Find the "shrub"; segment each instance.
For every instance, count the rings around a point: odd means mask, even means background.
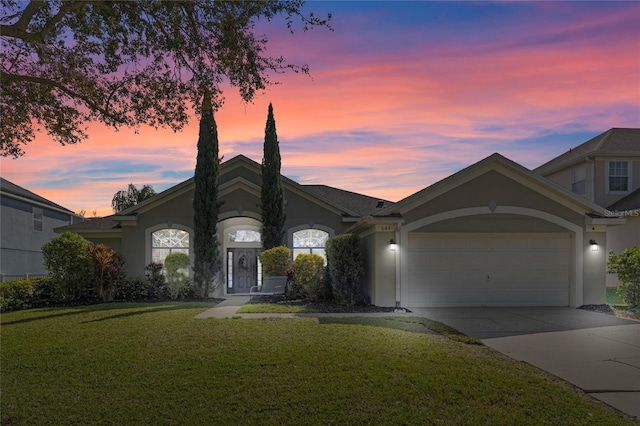
[[[69,302],[83,302],[95,299],[93,288],[93,275],[87,249],[90,243],[79,235],[71,232],[66,232],[44,244],[42,249],[45,266],[49,271],[62,300]]]
[[[324,278],[324,258],[316,254],[299,254],[295,260],[296,283],[305,291],[309,299],[314,301],[328,298],[325,291]]]
[[[291,262],[291,250],[284,245],[265,250],[260,253],[260,258],[262,265],[262,270],[263,276],[282,276],[286,275],[286,271]]]
[[[116,285],[125,279],[125,274],[122,268],[124,264],[124,260],[122,256],[109,247],[103,244],[90,243],[87,247],[88,258],[93,272],[94,292],[105,302],[113,300]]]
[[[362,303],[364,298],[363,283],[364,269],[361,252],[360,239],[357,235],[351,234],[344,234],[329,238],[326,244],[326,249],[329,273],[331,281],[333,293],[333,297],[340,303],[351,305]]]
[[[55,281],[52,277],[45,277],[32,280],[34,285],[33,292],[32,307],[35,308],[61,304],[62,300]]]
[[[189,256],[183,253],[173,253],[166,256],[164,263],[166,271],[167,288],[169,293],[169,297],[173,300],[180,298],[182,298],[183,288],[187,284],[188,276],[188,269],[190,265],[190,261]]]
[[[608,268],[608,272],[612,273],[616,273],[618,278],[622,284],[618,287],[617,292],[627,304],[635,308],[640,308],[640,244],[627,249],[617,255],[611,251],[607,262]]]
[[[0,284],[0,308],[2,312],[24,309],[30,308],[32,303],[34,289],[33,280],[21,280],[19,281],[14,281]]]

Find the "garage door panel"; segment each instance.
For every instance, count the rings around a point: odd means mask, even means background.
[[[478,235],[472,236],[461,234],[409,234],[408,254],[409,267],[408,306],[567,306],[569,301],[570,234],[522,234]]]

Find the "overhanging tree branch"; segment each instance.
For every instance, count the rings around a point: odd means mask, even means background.
[[[0,72],[0,79],[17,82],[20,81],[38,84],[57,89],[63,92],[72,98],[83,101],[89,108],[98,112],[105,117],[119,124],[126,124],[127,120],[121,116],[115,115],[111,113],[105,108],[97,104],[93,100],[86,96],[76,92],[64,85],[60,83],[50,79],[39,77],[9,73],[4,72]]]

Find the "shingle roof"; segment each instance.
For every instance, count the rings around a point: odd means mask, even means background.
[[[74,212],[49,200],[34,193],[11,182],[5,179],[0,177],[0,192],[7,194],[11,194],[15,196],[30,200],[42,204],[47,205],[56,209],[65,211],[71,214],[75,214]]]
[[[332,187],[325,185],[302,185],[302,187],[340,206],[357,213],[361,216],[366,216],[381,208],[395,204],[389,201]]]
[[[81,222],[75,223],[55,229],[58,230],[65,231],[78,230],[86,230],[90,229],[99,230],[116,229],[121,228],[120,222],[113,220],[114,215],[110,215],[112,216],[89,218]]]
[[[640,156],[640,128],[613,128],[605,132],[551,160],[533,171],[543,176],[582,160],[587,156],[596,155],[619,155],[623,156],[632,155],[636,155]]]
[[[640,189],[638,189],[619,200],[606,209],[613,212],[620,212],[636,210],[640,210]]]

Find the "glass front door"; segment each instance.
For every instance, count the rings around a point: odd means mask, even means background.
[[[227,254],[227,279],[228,277],[227,290],[228,293],[249,293],[252,286],[258,285],[258,254],[261,249],[251,248],[229,248]]]

